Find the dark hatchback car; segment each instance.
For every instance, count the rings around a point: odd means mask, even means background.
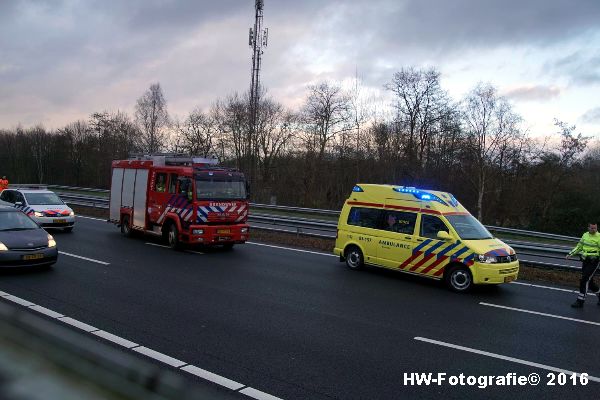
[[[0,267],[24,267],[50,265],[56,263],[58,255],[56,243],[51,235],[50,235],[29,217],[17,209],[0,205]]]

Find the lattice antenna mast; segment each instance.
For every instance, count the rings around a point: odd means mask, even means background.
[[[267,46],[268,36],[268,28],[263,29],[262,25],[263,19],[263,12],[264,0],[255,0],[255,21],[254,28],[249,28],[249,46],[253,49],[252,64],[252,70],[250,94],[250,133],[248,146],[249,154],[254,155],[252,144],[253,139],[257,130],[258,118],[258,111],[260,91],[260,84],[259,80],[261,64],[261,57],[263,53],[263,48]]]

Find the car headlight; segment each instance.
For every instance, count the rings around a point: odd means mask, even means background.
[[[204,232],[204,230],[202,229],[193,229],[192,234],[195,235],[202,235]]]
[[[0,251],[8,251],[8,249],[1,241],[0,244]]]
[[[242,227],[240,232],[242,233],[246,233],[248,232],[248,228],[246,227],[243,228]]]
[[[56,242],[53,237],[52,237],[49,233],[47,237],[48,239],[48,247],[54,247],[56,246]]]
[[[498,261],[496,256],[480,255],[482,254],[478,255],[477,254],[477,259],[479,262],[488,263],[497,263]]]
[[[42,217],[45,215],[41,212],[39,212],[35,211],[34,214],[35,217]]]
[[[74,211],[71,211],[69,215],[72,217],[76,216],[75,215]]]

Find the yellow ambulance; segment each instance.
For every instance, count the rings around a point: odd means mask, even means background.
[[[370,184],[357,184],[344,205],[340,215],[334,253],[352,269],[360,269],[366,264],[423,276],[444,281],[450,289],[459,292],[468,291],[475,284],[499,284],[513,281],[518,277],[519,265],[515,252],[512,248],[496,238],[449,193],[401,186]]]

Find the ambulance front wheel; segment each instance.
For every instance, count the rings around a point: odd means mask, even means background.
[[[364,258],[361,250],[356,246],[349,246],[345,251],[344,256],[346,261],[346,265],[353,270],[359,270],[363,268],[364,264]]]
[[[471,272],[469,271],[468,267],[461,265],[455,265],[450,268],[445,275],[445,282],[449,289],[456,292],[466,292],[470,290],[473,286],[473,280]]]

